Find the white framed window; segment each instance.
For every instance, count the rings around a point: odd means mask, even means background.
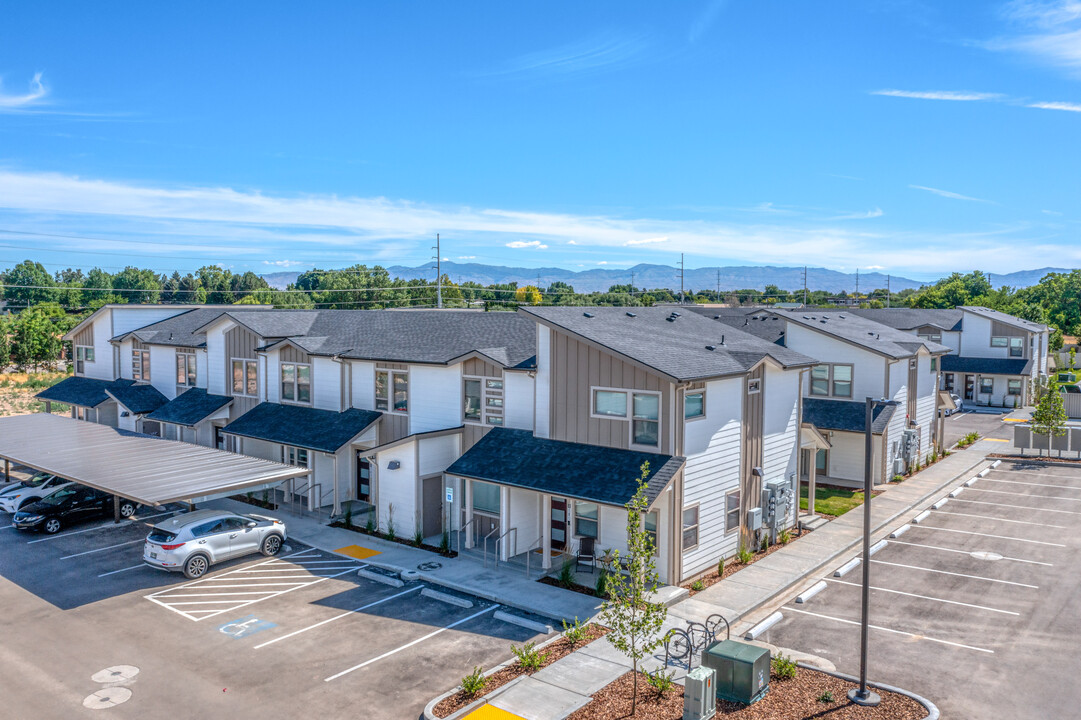
[[[482,422],[482,400],[481,379],[465,378],[463,381],[463,419],[467,422]]]
[[[611,418],[626,418],[628,394],[624,391],[593,389],[593,414],[598,417]]]
[[[258,362],[253,359],[235,359],[231,359],[232,382],[232,395],[237,396],[258,397]]]
[[[832,365],[832,394],[836,397],[852,397],[852,385],[853,365]]]
[[[810,392],[812,396],[852,398],[853,364],[821,364],[813,367],[811,371]]]
[[[310,467],[309,462],[308,449],[282,445],[282,463],[288,465],[307,468]]]
[[[994,386],[993,378],[989,377],[980,377],[980,388],[979,392],[982,394],[992,394]]]
[[[631,442],[636,445],[659,447],[660,395],[652,393],[634,393],[632,401],[633,409]]]
[[[698,546],[699,540],[699,506],[696,504],[682,509],[682,548],[684,552],[693,549]]]
[[[282,363],[281,368],[281,398],[283,402],[292,402],[306,404],[311,404],[311,364]]]
[[[936,372],[938,368],[938,358],[933,356],[930,360],[930,372]]]
[[[993,336],[990,343],[991,347],[1002,348],[1008,347],[1008,338],[1004,336]]]
[[[740,502],[741,504],[740,490],[736,489],[725,494],[725,533],[727,534],[739,530],[740,524]]]
[[[653,554],[658,556],[659,550],[659,537],[658,533],[659,515],[658,511],[651,511],[644,514],[643,519],[643,527],[646,534],[650,539],[653,549]]]
[[[493,484],[474,480],[472,483],[472,502],[474,511],[497,516],[500,514],[500,486]]]
[[[74,350],[75,354],[75,369],[76,373],[83,373],[85,370],[85,363],[91,363],[95,362],[94,355],[94,348],[91,346],[75,346]]]
[[[595,503],[580,501],[576,501],[574,506],[575,520],[575,535],[581,537],[590,537],[596,539],[599,537],[599,506]]]
[[[749,379],[747,385],[747,390],[748,394],[755,394],[761,392],[761,379],[754,378],[756,379]]]
[[[923,340],[941,344],[942,340],[941,332],[934,333],[928,332],[918,333],[918,337]]]
[[[186,387],[196,387],[197,375],[196,355],[193,353],[176,350],[176,385]]]
[[[687,392],[684,397],[684,416],[686,420],[691,420],[703,418],[706,414],[705,409],[705,390],[698,390]]]
[[[810,394],[818,396],[829,396],[829,383],[830,369],[828,364],[821,364],[812,367],[811,372]]]
[[[1022,381],[1019,379],[1008,379],[1008,387],[1007,394],[1009,395],[1018,396],[1022,394]]]
[[[502,426],[504,421],[504,384],[502,378],[495,378],[476,376],[463,376],[463,420],[468,423],[496,426]]]
[[[149,350],[133,350],[132,355],[132,376],[134,380],[148,382],[151,380],[150,369],[150,354]]]
[[[916,369],[918,366],[918,359],[916,358],[911,358],[909,361],[908,365],[909,369]]]
[[[396,370],[377,370],[375,376],[375,410],[388,411],[407,415],[409,404],[408,381],[408,372]]]
[[[1023,357],[1024,353],[1024,338],[1020,337],[1010,337],[1009,342],[1009,357]]]

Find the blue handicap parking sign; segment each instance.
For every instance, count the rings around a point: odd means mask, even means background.
[[[234,620],[233,620],[218,627],[219,632],[238,639],[252,635],[261,631],[276,627],[276,624],[268,621],[258,619],[255,615],[250,615]]]

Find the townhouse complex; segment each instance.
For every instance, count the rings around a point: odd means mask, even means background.
[[[287,310],[256,306],[106,305],[64,336],[74,347],[75,375],[39,394],[42,400],[71,405],[73,418],[309,469],[307,477],[273,488],[315,510],[350,511],[361,525],[369,516],[381,529],[438,540],[445,532],[508,561],[532,553],[544,569],[591,537],[598,549],[626,549],[627,504],[644,469],[648,510],[643,522],[656,541],[660,578],[674,585],[709,571],[743,545],[753,546],[798,522],[799,481],[861,482],[864,468],[864,398],[894,401],[878,409],[873,422],[875,482],[882,482],[926,459],[941,439],[940,409],[958,387],[975,403],[1026,402],[1029,380],[1047,372],[1047,328],[985,309],[842,311],[695,308],[523,307],[516,312],[457,310]]]

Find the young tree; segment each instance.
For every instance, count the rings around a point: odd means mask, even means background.
[[[517,288],[515,292],[515,299],[519,304],[539,305],[543,299],[540,291],[536,286],[530,285]]]
[[[616,571],[608,577],[608,598],[602,605],[602,612],[611,630],[608,636],[611,643],[632,660],[633,686],[631,716],[635,715],[638,686],[638,663],[663,643],[662,627],[667,614],[667,607],[650,600],[650,595],[656,591],[659,581],[655,565],[653,540],[644,528],[643,517],[648,507],[645,492],[649,475],[649,462],[642,465],[636,493],[627,504],[628,552],[622,563],[617,549],[615,567],[624,567],[626,574]]]
[[[10,336],[11,322],[8,316],[0,315],[0,372],[4,372],[10,363],[11,347]]]
[[[1052,375],[1047,384],[1037,390],[1038,399],[1037,404],[1032,416],[1031,424],[1033,433],[1047,436],[1049,455],[1052,436],[1061,436],[1065,434],[1067,417],[1063,404],[1062,396],[1059,390],[1059,385],[1056,378]]]
[[[61,347],[60,336],[53,322],[41,310],[31,309],[19,314],[14,323],[11,345],[16,364],[21,368],[30,366],[39,367],[43,363],[51,363],[59,357]]]

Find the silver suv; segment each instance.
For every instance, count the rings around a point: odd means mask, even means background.
[[[172,517],[157,524],[146,538],[143,561],[153,568],[171,571],[181,571],[188,579],[195,579],[204,575],[212,565],[229,559],[259,552],[266,556],[273,556],[279,552],[286,537],[286,527],[280,520],[255,514],[242,515],[227,511],[199,510]]]

